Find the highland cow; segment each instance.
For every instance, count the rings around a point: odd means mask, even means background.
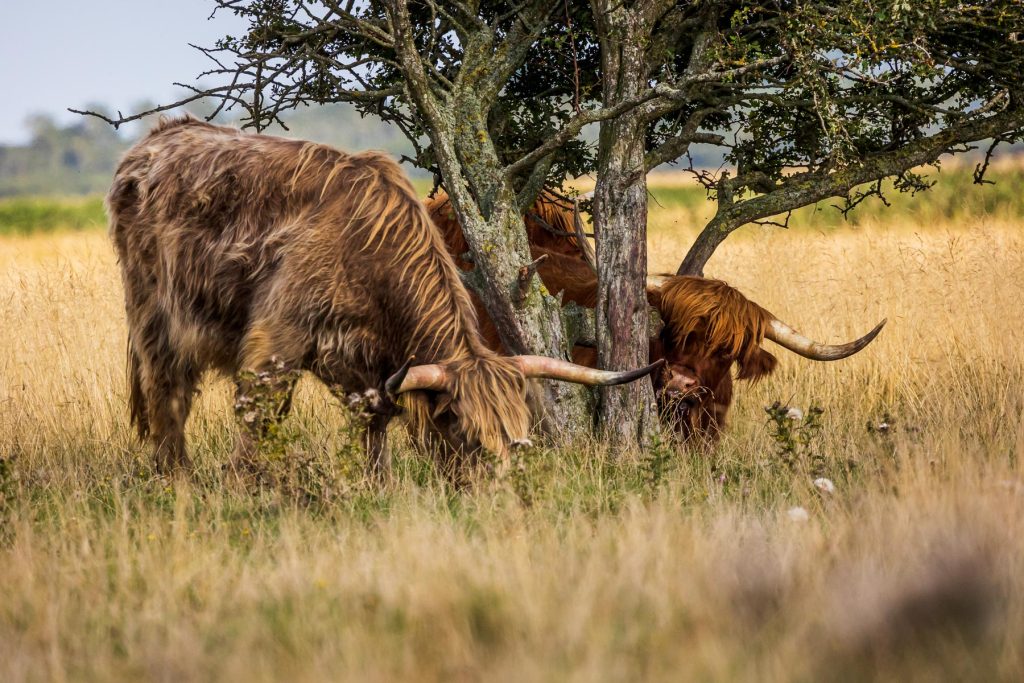
[[[883,321],[862,338],[842,345],[825,345],[806,338],[723,281],[687,276],[649,276],[647,294],[649,304],[658,311],[664,324],[659,334],[648,341],[652,363],[664,359],[667,363],[651,375],[662,418],[683,438],[714,442],[724,428],[733,393],[732,365],[737,367],[736,379],[756,381],[773,372],[778,360],[760,346],[765,338],[811,360],[837,360],[855,354],[873,340],[887,321]],[[543,258],[536,270],[548,291],[561,294],[564,303],[596,307],[597,277],[585,253],[580,249],[581,229],[553,231],[536,226],[530,228],[530,216],[543,216],[543,226],[568,226],[578,222],[568,206],[545,196],[526,215],[533,259]],[[443,194],[426,203],[431,218],[438,224],[452,254],[465,245],[460,228]],[[484,337],[491,348],[500,349],[502,344],[479,299],[473,296]],[[573,352],[574,362],[595,367],[598,355],[592,347],[576,345]]]
[[[156,466],[162,471],[191,466],[184,444],[184,427],[201,374],[210,368],[236,377],[240,431],[234,463],[251,466],[261,438],[287,413],[298,371],[309,371],[359,411],[370,472],[383,477],[390,468],[385,429],[402,404],[417,444],[430,447],[450,464],[482,448],[501,456],[528,437],[527,379],[542,377],[591,384],[627,383],[654,369],[612,374],[541,356],[501,357],[483,343],[472,304],[440,235],[398,165],[379,152],[347,154],[319,144],[252,134],[187,118],[162,122],[125,154],[107,198],[112,234],[122,269],[128,325],[131,418],[141,438],[153,441]]]

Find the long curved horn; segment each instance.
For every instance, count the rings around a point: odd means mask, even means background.
[[[661,359],[643,368],[630,371],[608,371],[591,368],[566,361],[542,356],[523,355],[515,356],[526,378],[537,378],[552,379],[582,384],[606,386],[629,383],[649,374],[664,364],[665,360]]]
[[[393,396],[397,394],[401,391],[401,386],[405,379],[415,359],[415,355],[410,355],[406,362],[385,382],[385,389],[388,394]]]
[[[788,325],[777,319],[773,319],[768,329],[765,333],[765,337],[803,357],[821,361],[830,361],[842,359],[857,353],[866,346],[876,337],[887,322],[884,318],[875,328],[861,338],[845,344],[831,345],[818,343],[800,334]]]
[[[449,387],[449,378],[446,370],[441,364],[425,364],[413,367],[403,367],[390,378],[385,385],[389,392],[393,395],[415,390],[428,390],[443,391]],[[395,391],[390,390],[390,386],[396,386]]]

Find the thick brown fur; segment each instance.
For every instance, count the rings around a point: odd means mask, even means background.
[[[649,304],[658,310],[665,324],[660,337],[650,340],[650,361],[665,359],[669,362],[652,376],[661,410],[669,424],[685,438],[715,441],[724,425],[733,394],[731,366],[737,363],[737,379],[756,380],[772,372],[778,361],[760,347],[772,315],[723,281],[677,276],[668,278],[659,291],[648,291]],[[533,259],[546,255],[537,272],[546,288],[553,294],[562,294],[563,302],[595,307],[597,291],[597,277],[585,261],[573,235],[556,235],[530,219],[531,213],[541,216],[546,223],[570,234],[573,217],[571,208],[544,196],[527,212],[526,221]],[[469,249],[447,197],[442,194],[427,203],[431,218],[440,226],[450,253],[457,259]],[[501,350],[501,341],[480,300],[472,295],[485,341],[493,348]],[[597,355],[594,349],[576,346],[572,358],[583,365],[596,366]],[[472,264],[460,261],[460,267],[471,270]]]
[[[157,465],[164,469],[187,465],[182,431],[201,372],[211,368],[233,375],[245,370],[269,372],[273,368],[310,371],[339,393],[382,390],[385,380],[412,354],[418,363],[446,363],[452,383],[448,409],[457,414],[457,447],[483,446],[500,454],[511,441],[526,438],[529,425],[523,372],[483,344],[472,304],[442,239],[401,169],[381,152],[349,154],[318,144],[250,134],[188,118],[163,120],[124,156],[106,201],[122,270],[129,330],[129,363],[132,418],[140,434],[155,441]],[[435,428],[435,412],[420,408],[437,398],[419,391],[406,397],[417,435]]]
[[[652,357],[666,358],[666,365],[654,380],[658,388],[659,406],[671,425],[686,438],[694,437],[713,442],[724,427],[733,394],[731,366],[737,364],[737,379],[756,381],[774,370],[778,360],[760,346],[773,316],[723,281],[684,276],[668,277],[659,290],[648,293],[649,303],[658,310],[665,324],[660,336],[652,346]]]
[[[649,303],[659,311],[665,324],[663,335],[667,347],[677,349],[685,347],[691,340],[711,354],[719,354],[732,359],[739,365],[737,379],[753,379],[765,373],[761,369],[764,363],[760,346],[774,316],[766,310],[723,281],[689,276],[672,276],[659,289],[648,294]]]
[[[574,231],[572,206],[551,195],[545,194],[537,200],[524,216],[528,240],[535,259],[544,252],[575,257],[581,253]],[[428,213],[441,232],[449,252],[455,259],[458,266],[464,270],[471,270],[473,265],[462,257],[469,251],[469,247],[448,196],[443,191],[439,191],[425,202]]]

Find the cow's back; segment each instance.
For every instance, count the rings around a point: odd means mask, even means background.
[[[142,335],[159,332],[167,339],[149,339],[195,364],[237,371],[247,334],[267,317],[289,326],[289,344],[308,347],[309,352],[353,354],[350,364],[373,365],[379,353],[414,354],[425,359],[477,335],[472,308],[441,239],[400,168],[383,153],[347,154],[319,144],[258,135],[188,119],[161,125],[129,151],[119,167],[108,199],[112,235],[122,263],[130,329]]]
[[[268,171],[270,149],[255,150],[250,136],[190,119],[161,124],[127,153],[118,169],[107,200],[111,221],[111,234],[121,261],[129,326],[139,334],[149,335],[151,344],[162,347],[185,361],[231,369],[253,308],[253,297],[260,287],[261,272],[272,268],[276,258],[269,234],[284,218],[289,206],[277,182],[281,172]]]

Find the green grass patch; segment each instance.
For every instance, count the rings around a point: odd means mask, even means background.
[[[794,228],[838,228],[880,222],[916,223],[920,225],[947,224],[951,221],[970,221],[982,216],[1008,220],[1024,219],[1024,173],[1009,171],[993,172],[988,175],[993,184],[975,185],[969,168],[933,172],[927,177],[936,184],[930,189],[913,195],[896,191],[890,182],[884,183],[884,193],[889,206],[876,196],[869,197],[845,217],[839,209],[843,203],[837,199],[830,199],[794,211],[789,223]],[[93,195],[84,197],[24,197],[0,199],[0,235],[23,235],[67,230],[72,231],[104,228],[107,223],[101,196]],[[702,225],[714,215],[715,205],[702,187],[695,185],[662,185],[652,184],[650,208],[652,217],[663,211],[683,211],[691,214],[690,222],[695,226]],[[417,178],[412,181],[418,193],[425,196],[433,186],[429,179]]]
[[[17,198],[0,200],[0,235],[24,235],[62,230],[80,230],[104,228],[107,222],[102,198],[98,196],[81,198]]]
[[[793,212],[788,225],[795,228],[835,228],[882,222],[914,223],[925,225],[975,219],[982,216],[1011,220],[1024,218],[1024,173],[1010,171],[992,172],[986,177],[991,183],[975,185],[970,168],[928,172],[927,177],[934,185],[926,191],[914,194],[897,192],[890,180],[883,183],[884,201],[876,196],[869,196],[845,216],[840,209],[845,205],[841,199],[828,199]],[[653,184],[650,189],[651,195],[650,209],[652,214],[662,210],[682,210],[692,213],[693,224],[703,224],[713,216],[716,206],[702,186],[694,185],[678,185],[660,186]]]

